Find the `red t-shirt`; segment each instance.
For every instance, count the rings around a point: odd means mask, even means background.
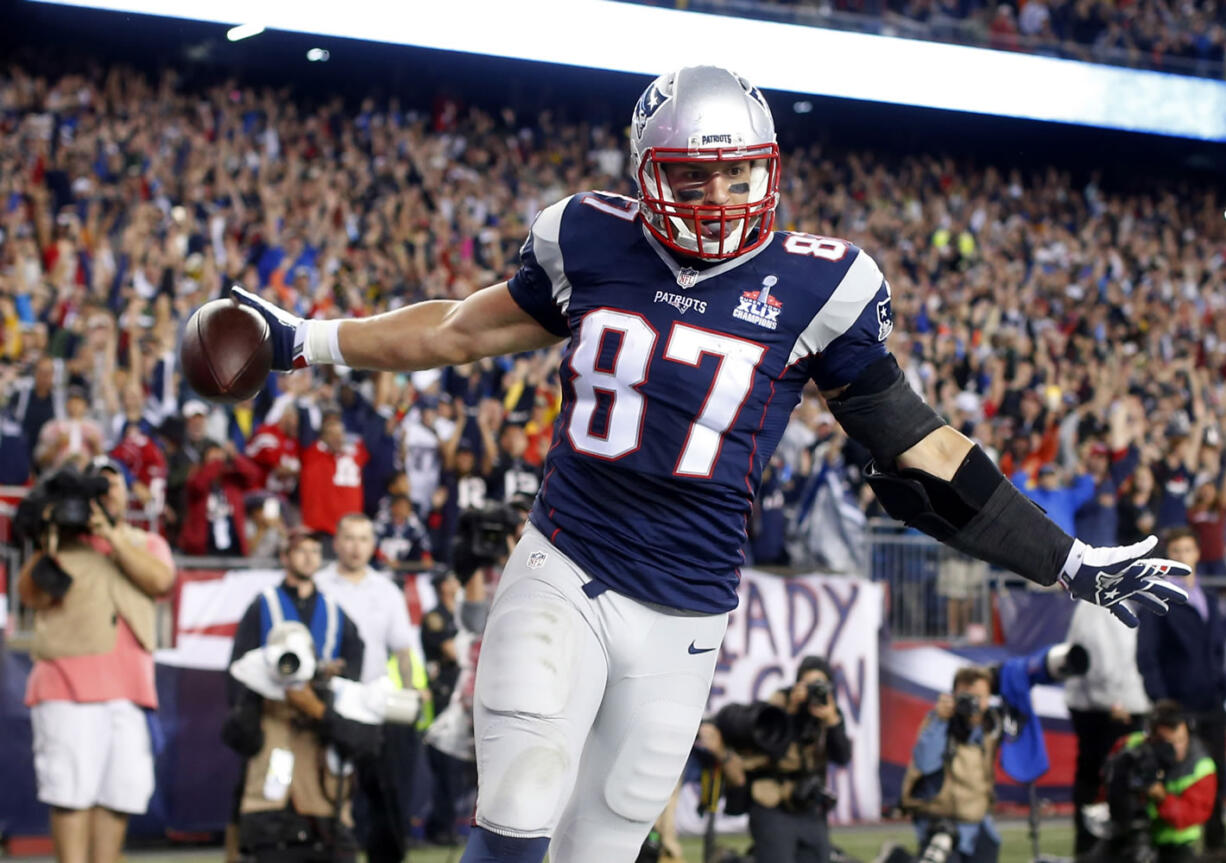
[[[1188,523],[1196,535],[1200,553],[1200,559],[1205,562],[1215,562],[1223,560],[1226,555],[1226,510],[1215,508],[1202,510],[1188,510]]]
[[[337,523],[343,515],[362,511],[363,505],[362,469],[369,458],[363,442],[347,441],[336,454],[326,447],[322,441],[317,441],[303,452],[300,484],[302,524],[311,530],[335,534]]]
[[[287,494],[291,492],[296,484],[296,477],[279,478],[272,472],[279,467],[300,468],[298,439],[286,435],[279,425],[270,423],[264,425],[257,429],[247,446],[247,455],[261,467],[264,476],[263,483],[266,489],[273,492]]]

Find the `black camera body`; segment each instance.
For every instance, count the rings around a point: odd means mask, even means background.
[[[39,481],[18,506],[14,521],[15,532],[19,541],[29,540],[41,550],[46,529],[52,525],[57,527],[62,537],[68,538],[88,532],[92,501],[100,501],[109,492],[110,482],[105,476],[84,475],[75,466],[67,465]]]
[[[507,555],[507,539],[513,535],[523,518],[523,511],[509,504],[489,503],[483,507],[467,509],[460,512],[452,548],[453,565],[458,577],[465,583],[477,568],[496,564]]]
[[[806,706],[811,709],[818,708],[826,706],[832,692],[832,687],[830,682],[826,680],[819,680],[807,685],[807,693]]]
[[[42,479],[20,503],[14,518],[14,532],[19,543],[28,541],[39,551],[48,551],[48,539],[54,527],[60,544],[74,541],[88,533],[92,501],[100,501],[109,492],[110,482],[105,476],[83,475],[75,466],[67,465]],[[30,574],[36,586],[56,600],[62,598],[71,587],[72,578],[51,556],[43,556],[33,567]]]
[[[981,712],[979,698],[972,693],[964,692],[955,695],[955,702],[953,714],[949,721],[949,736],[959,743],[964,743],[969,740],[973,730],[975,718],[979,716]]]
[[[755,702],[750,704],[727,704],[717,712],[714,722],[728,748],[739,751],[762,751],[774,757],[782,757],[791,741],[791,729],[788,715],[782,708],[765,702]]]

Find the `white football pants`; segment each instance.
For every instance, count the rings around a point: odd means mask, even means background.
[[[633,863],[652,824],[664,808],[684,766],[704,711],[728,616],[682,612],[645,604],[608,590],[592,599],[582,591],[589,578],[530,525],[509,559],[495,593],[478,663],[474,717],[479,778],[476,824],[508,837],[551,837],[550,863]]]

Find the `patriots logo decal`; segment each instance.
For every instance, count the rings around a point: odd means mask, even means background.
[[[1107,606],[1122,598],[1119,585],[1125,576],[1121,575],[1111,575],[1101,572],[1096,576],[1096,591],[1097,597],[1096,604]]]
[[[634,133],[636,138],[641,137],[642,133],[647,121],[671,98],[659,89],[654,82],[644,93],[636,106],[634,114]]]

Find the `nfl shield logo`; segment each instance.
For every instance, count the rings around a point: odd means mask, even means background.
[[[676,275],[676,283],[683,289],[689,289],[696,285],[700,274],[698,270],[687,267],[679,270]]]
[[[527,561],[528,568],[533,569],[538,569],[543,566],[548,556],[546,552],[540,551],[536,551],[531,553]]]

